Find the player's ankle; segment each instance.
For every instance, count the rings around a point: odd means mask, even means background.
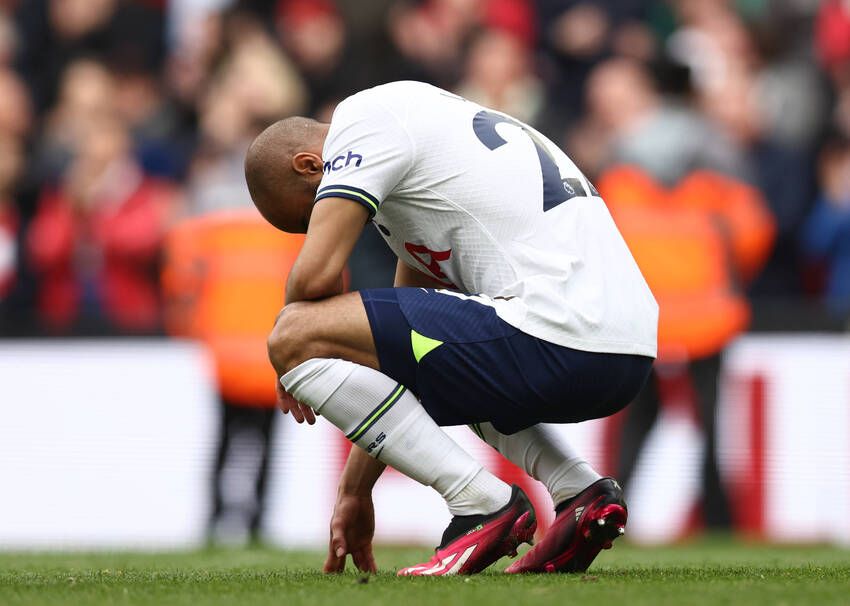
[[[504,507],[511,499],[511,487],[491,474],[487,470],[481,469],[464,488],[451,498],[446,500],[451,514],[455,516],[485,515],[493,513]]]
[[[602,477],[585,461],[579,460],[571,462],[562,469],[557,471],[547,484],[553,501],[558,506],[575,497]]]

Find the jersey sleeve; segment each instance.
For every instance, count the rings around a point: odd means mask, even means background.
[[[409,169],[413,158],[412,144],[405,128],[393,113],[367,96],[356,95],[340,103],[335,112],[323,150],[324,164],[324,175],[316,195],[316,201],[330,197],[346,198],[363,205],[369,212],[370,219],[377,213],[384,199],[399,183]]]

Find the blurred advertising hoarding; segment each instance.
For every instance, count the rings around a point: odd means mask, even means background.
[[[207,469],[213,453],[215,421],[211,376],[205,352],[195,343],[152,340],[73,341],[0,341],[0,515],[0,545],[4,548],[169,548],[199,542],[205,530]]]
[[[208,358],[201,347],[190,342],[169,340],[113,340],[105,341],[6,341],[0,348],[0,549],[181,548],[203,546],[210,508],[210,481],[219,413]],[[836,335],[742,337],[725,354],[718,422],[721,469],[730,491],[736,527],[747,534],[772,540],[850,542],[850,339]],[[314,427],[298,426],[286,417],[276,431],[264,532],[270,542],[284,546],[323,547],[338,477],[347,453],[347,442],[322,418]],[[640,456],[629,492],[631,538],[643,542],[665,542],[686,536],[692,529],[694,505],[698,499],[702,438],[696,423],[685,407],[664,406]],[[437,494],[390,470],[376,486],[377,542],[435,544],[449,518]],[[540,484],[526,479],[464,426],[447,429],[472,454],[510,482],[521,481],[534,500],[544,526],[551,518],[551,502]],[[606,448],[609,420],[561,426],[560,433],[602,471],[609,469]]]
[[[749,535],[784,541],[834,541],[850,545],[850,386],[850,337],[813,335],[747,337],[738,341],[726,352],[723,389],[718,427],[720,461],[724,477],[729,485],[737,526]]]

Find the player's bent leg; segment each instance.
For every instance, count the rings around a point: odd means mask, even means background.
[[[602,477],[549,424],[538,424],[513,434],[507,435],[496,430],[491,423],[481,423],[474,426],[475,433],[507,459],[522,469],[533,478],[544,483],[556,506],[574,497]]]
[[[378,362],[374,342],[365,309],[358,293],[348,293],[322,300],[292,303],[286,306],[279,317],[268,339],[269,356],[280,377],[306,360],[317,358],[340,358],[371,368],[378,369]]]
[[[584,572],[601,550],[612,546],[613,540],[624,534],[627,515],[627,511],[620,487],[613,479],[603,478],[568,444],[547,425],[539,424],[511,435],[501,434],[489,422],[474,425],[472,430],[509,460],[546,486],[556,507],[556,519],[538,545],[522,558],[508,568],[507,572]]]
[[[280,318],[269,343],[276,369],[286,371],[280,381],[292,396],[311,407],[343,431],[349,439],[369,454],[421,483],[432,487],[444,497],[454,518],[446,532],[436,560],[412,574],[461,574],[478,572],[504,555],[515,552],[517,545],[530,539],[536,527],[535,516],[526,499],[487,471],[438,427],[414,396],[401,384],[367,365],[374,362],[374,347],[365,317],[357,314],[358,299],[338,297],[332,300],[289,307]],[[347,357],[364,362],[359,364],[342,358]],[[286,352],[287,347],[301,351]]]
[[[437,426],[414,396],[401,385],[375,370],[339,359],[311,359],[297,366],[281,379],[288,392],[298,400],[307,404],[343,431],[348,439],[375,458],[423,484],[434,488],[445,498],[453,517],[433,560],[426,565],[405,570],[403,574],[470,574],[482,570],[503,556],[514,553],[519,544],[530,540],[536,528],[534,513],[523,494],[509,487],[487,471]]]

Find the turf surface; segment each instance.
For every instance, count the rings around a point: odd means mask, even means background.
[[[509,560],[498,562],[491,571],[474,577],[396,579],[391,570],[428,558],[428,550],[383,548],[376,553],[381,573],[369,577],[352,572],[327,577],[319,572],[323,554],[265,549],[203,551],[188,553],[141,554],[0,554],[0,604],[83,604],[87,605],[150,604],[162,605],[255,604],[328,606],[445,604],[494,606],[588,604],[599,606],[684,604],[850,604],[850,551],[827,547],[777,547],[712,540],[674,547],[640,548],[619,543],[613,551],[604,552],[585,575],[539,575],[516,577],[499,574]]]

